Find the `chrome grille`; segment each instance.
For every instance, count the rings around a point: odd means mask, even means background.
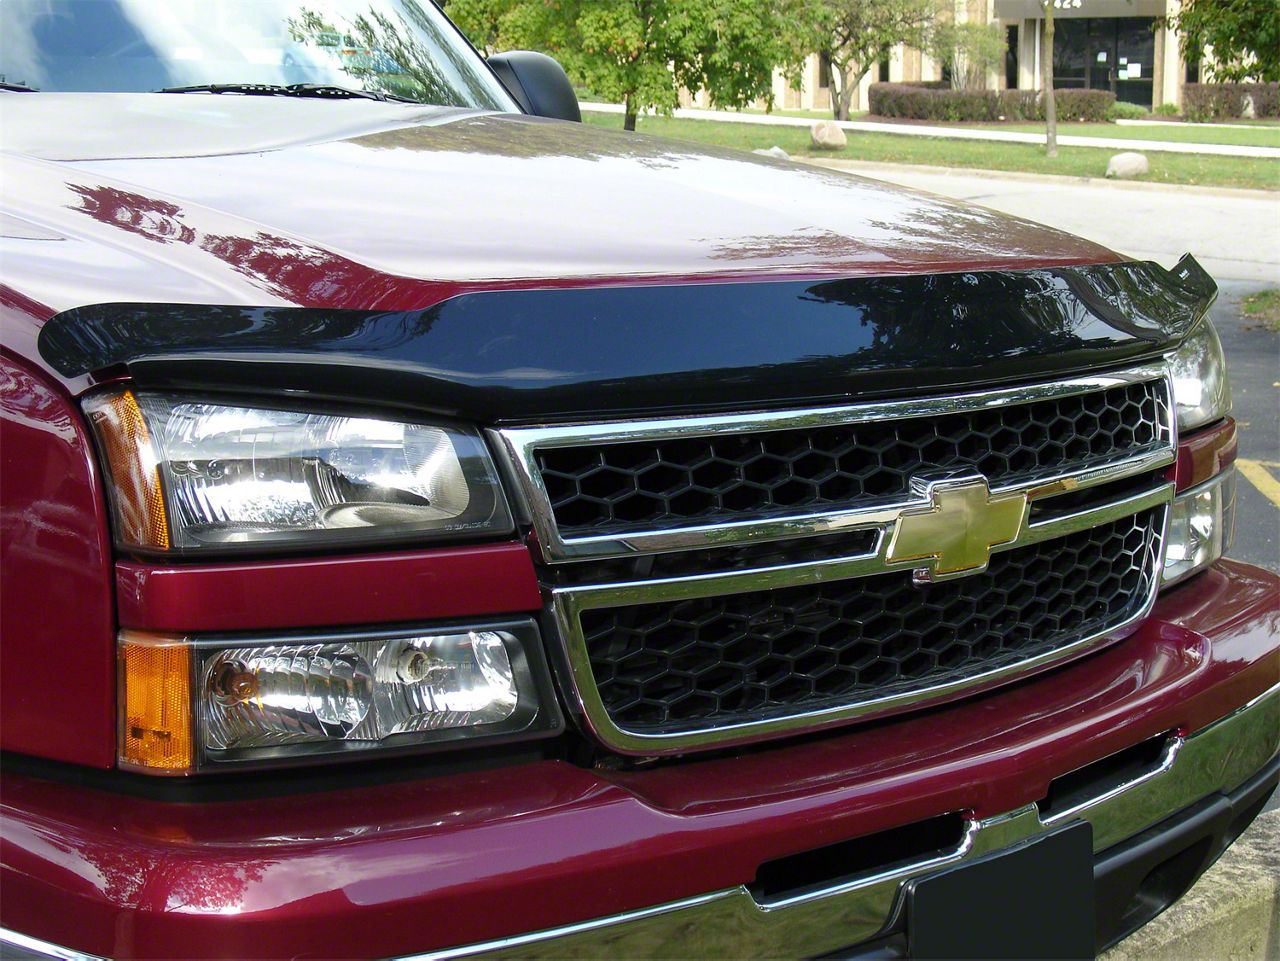
[[[541,574],[562,646],[565,680],[587,728],[612,749],[637,755],[681,752],[889,713],[970,692],[1050,666],[1122,636],[1136,626],[1155,600],[1172,485],[1164,477],[1175,447],[1170,386],[1163,364],[1115,374],[946,397],[806,410],[501,430],[493,435],[520,483],[544,562]],[[718,486],[698,481],[700,501],[653,500],[644,511],[617,508],[642,494],[642,465],[656,457],[690,480],[709,452],[731,472]],[[629,483],[628,496],[595,497],[590,512],[580,510],[582,482],[605,468]],[[774,487],[745,479],[759,452],[787,449],[796,455],[775,459],[786,475]],[[958,522],[967,547],[919,551],[935,531],[951,537]],[[793,499],[778,493],[799,483],[810,493]]]
[[[536,461],[558,530],[563,534],[615,532],[673,526],[699,519],[803,510],[847,508],[879,498],[907,494],[912,477],[923,469],[973,468],[995,486],[1017,477],[1081,467],[1090,461],[1152,449],[1160,443],[1159,382],[1138,382],[1093,392],[921,418],[910,418],[697,437],[680,437],[538,450]]]
[[[996,556],[985,573],[921,586],[905,572],[763,591],[584,611],[581,616],[583,638],[602,703],[616,725],[640,732],[760,718],[904,690],[1024,660],[1124,622],[1140,610],[1149,594],[1164,511],[1157,509]]]

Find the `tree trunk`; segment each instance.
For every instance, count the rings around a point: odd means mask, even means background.
[[[632,97],[628,94],[624,99],[624,130],[629,131],[635,131],[637,120],[637,110],[634,106]]]
[[[1054,92],[1054,80],[1053,59],[1054,35],[1053,0],[1046,0],[1042,48],[1042,80],[1046,127],[1046,156],[1051,158],[1058,157],[1056,102]]]
[[[851,84],[846,76],[844,83],[844,87],[840,92],[837,120],[848,121],[850,118],[852,98],[857,89],[861,79]]]
[[[835,84],[836,73],[833,59],[828,51],[824,57],[825,75],[826,86],[828,90],[829,94],[832,112],[835,119],[840,119],[839,114],[839,94]]]
[[[862,81],[868,71],[864,69],[852,74],[844,67],[837,67],[833,65],[829,82],[832,99],[833,113],[836,120],[845,121],[850,119],[852,100]],[[836,76],[840,77],[840,87],[838,91],[833,84]]]

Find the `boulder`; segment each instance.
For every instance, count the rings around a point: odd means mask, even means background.
[[[775,145],[767,149],[756,149],[752,151],[755,154],[782,160],[790,160],[789,154],[779,146]]]
[[[813,124],[810,131],[813,146],[818,149],[835,150],[843,149],[847,144],[847,137],[844,131],[832,120],[823,120]]]
[[[1109,178],[1125,179],[1145,175],[1149,172],[1149,162],[1145,155],[1135,152],[1124,152],[1113,155],[1109,160],[1105,176]]]

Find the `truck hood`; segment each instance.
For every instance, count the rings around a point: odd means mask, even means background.
[[[461,290],[487,286],[749,277],[769,275],[844,277],[1115,262],[1119,256],[1097,245],[1030,222],[868,180],[774,159],[535,118],[401,104],[222,95],[91,94],[0,94],[0,116],[5,132],[5,254],[11,268],[33,259],[28,295],[58,310],[107,300],[266,304],[373,309],[418,309]],[[84,277],[85,262],[103,267]]]
[[[1170,349],[1204,313],[1214,285],[1190,259],[1170,273],[1040,225],[866,180],[786,162],[534,118],[405,105],[222,95],[0,94],[4,138],[0,255],[17,290],[0,284],[0,339],[21,356],[36,359],[75,392],[124,372],[143,388],[242,390],[403,405],[490,423],[814,402],[1012,382],[1143,361]]]

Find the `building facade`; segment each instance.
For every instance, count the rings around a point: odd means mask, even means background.
[[[1111,90],[1119,100],[1151,108],[1170,103],[1180,107],[1182,83],[1199,80],[1198,65],[1185,62],[1178,35],[1166,22],[1178,10],[1178,0],[1062,0],[1055,7],[1054,75],[1056,88],[1087,88]],[[1041,90],[1044,10],[1041,0],[956,0],[954,16],[960,22],[998,23],[1008,42],[1004,69],[990,72],[987,88]],[[899,44],[887,62],[873,65],[861,82],[852,103],[852,110],[866,110],[870,84],[880,81],[899,82],[942,81],[944,66],[923,52]],[[820,58],[815,53],[806,60],[798,90],[780,73],[774,77],[774,105],[776,109],[830,111],[831,97]],[[704,92],[688,99],[688,105],[708,106]]]

